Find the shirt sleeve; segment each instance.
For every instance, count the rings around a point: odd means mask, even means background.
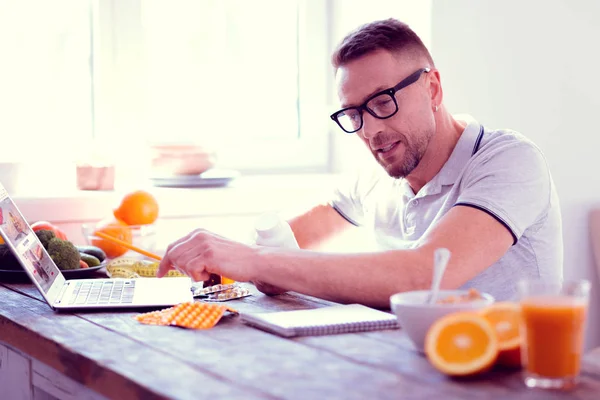
[[[478,154],[466,171],[462,181],[461,193],[455,205],[472,206],[490,214],[506,227],[512,235],[515,244],[527,229],[535,224],[546,215],[550,206],[552,182],[546,160],[539,148],[529,141],[512,141],[495,147],[493,151],[489,151]]]
[[[359,226],[364,225],[365,214],[364,207],[365,199],[375,186],[380,176],[379,166],[354,173],[341,180],[333,192],[329,204],[344,218],[353,225]]]

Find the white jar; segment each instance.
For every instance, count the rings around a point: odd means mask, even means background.
[[[292,230],[289,224],[275,213],[265,213],[258,218],[255,223],[256,237],[255,241],[256,245],[271,247],[275,247],[294,248],[298,250],[299,246]]]

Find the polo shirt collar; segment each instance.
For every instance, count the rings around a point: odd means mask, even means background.
[[[461,172],[471,157],[480,132],[480,124],[470,116],[466,115],[462,115],[456,119],[467,121],[467,124],[457,143],[448,160],[437,175],[423,187],[416,197],[421,197],[440,193],[443,185],[453,185]],[[402,179],[401,183],[405,196],[409,199],[415,196],[406,179]]]
[[[472,118],[467,124],[456,145],[450,157],[438,174],[432,179],[442,185],[451,185],[455,183],[459,175],[471,157],[480,132],[480,124]]]

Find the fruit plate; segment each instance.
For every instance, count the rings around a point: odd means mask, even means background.
[[[104,262],[99,265],[94,267],[76,269],[74,270],[61,270],[66,279],[83,278],[93,278],[98,275],[97,271],[106,266],[106,262]],[[0,269],[0,279],[4,280],[19,281],[29,281],[29,277],[24,270],[6,270]]]

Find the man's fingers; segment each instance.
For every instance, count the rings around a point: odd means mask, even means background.
[[[173,248],[170,254],[171,263],[178,267],[185,267],[189,266],[191,261],[198,257],[197,253],[198,249],[196,247],[186,243],[181,243]]]
[[[174,268],[168,259],[165,257],[160,261],[158,270],[157,271],[156,276],[160,278],[166,275],[169,271],[174,269]]]
[[[167,255],[172,264],[179,266],[186,265],[190,258],[193,258],[193,254],[201,251],[202,246],[205,238],[197,232],[199,231],[195,231],[189,234],[185,240],[180,240],[169,246],[170,248],[167,253]]]
[[[192,270],[191,273],[191,277],[194,282],[197,282],[206,281],[210,278],[210,274],[205,270],[199,271],[201,270]]]
[[[210,273],[207,268],[205,261],[201,255],[196,254],[193,252],[186,252],[181,256],[182,263],[181,265],[186,274],[192,278],[195,282],[204,281],[208,280],[210,277]]]
[[[167,248],[164,256],[159,265],[159,270],[158,268],[156,277],[162,277],[168,273],[168,271],[176,269],[173,264],[173,260],[177,258],[177,251],[174,251],[193,236],[197,232],[193,231],[171,243]]]
[[[164,256],[159,265],[157,273],[157,277],[161,277],[167,274],[171,270],[177,270],[189,276],[195,281],[204,281],[209,279],[210,274],[207,269],[205,257],[203,257],[206,238],[205,231],[198,229],[193,231],[169,245]]]
[[[174,247],[178,245],[183,242],[187,241],[191,236],[195,234],[195,231],[191,231],[193,232],[190,232],[186,235],[182,237],[168,245],[167,249],[166,250],[166,254],[170,253]]]
[[[182,242],[174,246],[166,258],[168,259],[163,259],[164,264],[168,265],[169,269],[175,269],[191,277],[196,281],[201,280],[206,276],[208,280],[208,274],[205,273],[205,266],[203,258],[198,252],[198,248],[194,246],[191,240],[186,242]]]

